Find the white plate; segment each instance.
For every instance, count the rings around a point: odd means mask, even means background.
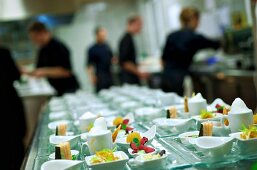
[[[237,145],[239,150],[242,155],[256,154],[257,152],[257,138],[254,138],[246,140],[241,138],[240,135],[241,133],[242,135],[242,132],[238,132],[236,133],[232,133],[228,136],[230,136],[236,139],[236,145]]]
[[[187,132],[183,133],[178,136],[183,144],[187,145],[191,143],[189,141],[193,139],[197,139],[193,137],[189,137],[189,136],[193,136],[197,135],[198,136],[199,135],[199,131],[190,131],[192,132]]]
[[[129,163],[133,170],[134,169],[138,169],[142,170],[140,169],[153,170],[162,170],[166,169],[166,159],[168,155],[166,154],[161,157],[157,159],[146,161],[145,161],[141,158],[145,155],[140,155],[138,156],[134,159],[130,159],[128,163]],[[149,153],[152,154],[154,153]]]
[[[229,137],[217,137],[207,136],[203,136],[195,139],[195,145],[197,149],[201,151],[206,155],[210,156],[212,159],[213,160],[222,160],[226,156],[231,152],[234,139],[235,138]]]
[[[79,136],[50,136],[49,139],[49,143],[53,145],[57,145],[61,143],[68,142],[70,143],[71,148],[75,148],[78,144],[79,138]]]
[[[48,128],[52,130],[56,130],[56,127],[61,124],[67,124],[67,125],[72,122],[68,120],[61,120],[59,121],[55,121],[48,124]]]
[[[182,133],[188,131],[191,127],[195,125],[195,120],[193,119],[173,119],[161,118],[157,118],[159,119],[155,119],[154,118],[153,123],[159,127],[164,128],[174,133]]]
[[[219,113],[214,113],[213,112],[214,116],[213,118],[203,119],[202,119],[200,115],[194,116],[192,116],[192,118],[200,122],[211,121],[217,120],[221,120],[222,117],[224,117],[224,115]]]
[[[122,151],[113,152],[115,153],[113,154],[117,157],[119,157],[119,160],[114,161],[110,162],[95,164],[91,164],[90,161],[95,155],[89,156],[88,155],[85,159],[87,165],[91,168],[93,169],[91,170],[120,170],[124,168],[126,164],[126,163],[129,159],[127,155],[123,152]]]
[[[71,168],[69,169],[76,170],[80,170],[82,165],[83,165],[83,161],[79,161],[67,160],[51,160],[49,161],[48,161],[42,164],[41,169],[42,170],[65,170]]]
[[[77,157],[79,155],[79,151],[75,150],[71,150],[71,152],[72,156],[76,156]],[[55,152],[49,155],[49,160],[55,160]]]

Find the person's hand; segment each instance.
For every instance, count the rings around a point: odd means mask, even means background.
[[[149,78],[150,76],[150,74],[145,72],[141,72],[140,74],[139,72],[139,78],[144,80]]]
[[[33,76],[37,78],[47,77],[47,70],[43,68],[40,68],[35,70],[30,74]]]
[[[92,85],[96,85],[97,81],[97,77],[95,76],[91,76],[90,79],[90,81]]]

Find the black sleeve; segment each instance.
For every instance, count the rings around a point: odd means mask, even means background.
[[[86,62],[87,66],[95,65],[95,59],[92,48],[90,48],[89,50],[88,48],[87,56],[88,54],[87,59],[87,64]]]
[[[220,46],[220,42],[218,41],[211,40],[207,38],[202,35],[196,35],[194,43],[197,47],[199,49],[204,49],[209,48],[218,49]]]
[[[8,68],[8,72],[7,70],[8,73],[7,73],[11,81],[19,80],[20,78],[20,73],[11,55],[9,50],[6,50],[5,54],[6,58],[6,66],[9,66],[5,68]]]
[[[67,47],[63,46],[61,48],[60,46],[59,55],[61,57],[60,64],[61,64],[60,66],[66,69],[67,69],[71,70],[72,66],[71,68],[70,55],[70,53]]]
[[[39,68],[44,66],[42,60],[42,50],[39,50],[36,63],[36,68]]]
[[[131,53],[131,43],[129,39],[122,39],[120,43],[119,50],[119,58],[120,64],[123,64],[124,62],[131,61],[131,56],[132,58],[130,51]]]
[[[162,59],[164,62],[167,61],[170,55],[169,48],[170,50],[171,46],[169,43],[169,38],[168,36],[163,50]]]

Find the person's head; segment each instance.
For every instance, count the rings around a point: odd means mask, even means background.
[[[106,41],[107,36],[107,32],[105,28],[101,27],[96,27],[95,32],[96,40],[98,43],[102,43]]]
[[[180,21],[183,28],[188,28],[194,30],[198,27],[199,23],[200,13],[196,8],[190,7],[189,7],[182,9],[182,10],[180,14]]]
[[[42,46],[46,45],[50,40],[51,39],[51,35],[48,29],[47,28],[43,23],[39,22],[35,22],[31,24],[28,29],[29,34],[30,38],[32,41],[32,42],[41,47]]]
[[[143,22],[140,16],[136,15],[134,16],[132,16],[128,18],[127,23],[127,28],[130,33],[134,34],[138,33],[142,30]]]

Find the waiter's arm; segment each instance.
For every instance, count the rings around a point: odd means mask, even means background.
[[[32,72],[32,75],[38,77],[57,78],[66,78],[71,76],[71,71],[68,69],[61,67],[41,67],[43,68],[39,68]]]

